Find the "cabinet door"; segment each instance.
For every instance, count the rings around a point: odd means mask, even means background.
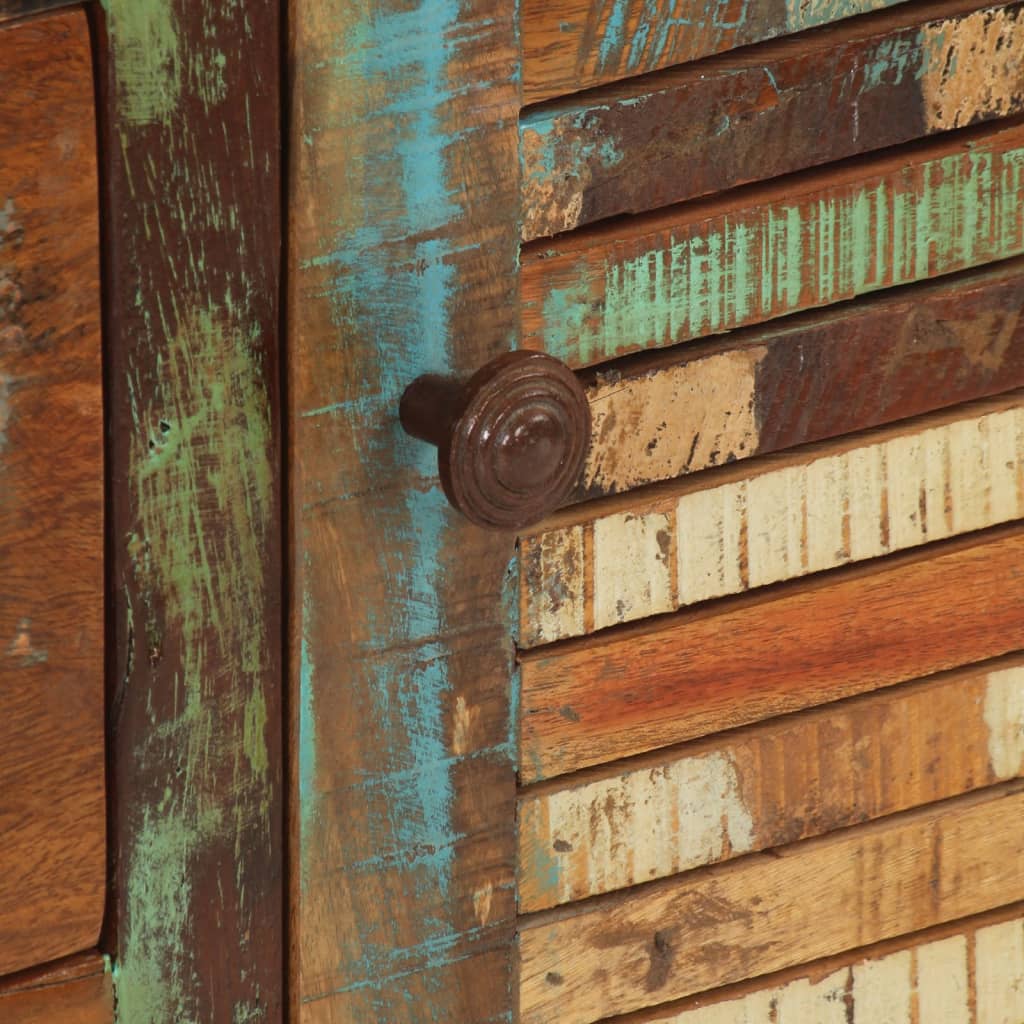
[[[579,3],[361,5],[293,0],[289,362],[292,642],[292,989],[300,1021],[736,1024],[745,1021],[1003,1021],[1024,975],[1023,663],[1024,447],[1024,4],[968,2],[770,5]],[[482,384],[452,385],[514,348],[553,355],[575,375],[591,425],[585,461],[564,506],[510,530],[482,530],[450,507],[464,466],[487,464],[491,434],[463,462],[444,441]],[[500,443],[495,475],[514,477]]]

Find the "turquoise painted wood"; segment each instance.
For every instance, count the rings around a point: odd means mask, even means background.
[[[515,748],[512,537],[472,528],[449,508],[440,489],[433,449],[402,434],[396,415],[403,388],[422,372],[470,371],[518,344],[518,113],[520,85],[516,5],[450,0],[386,3],[375,0],[291,0],[291,59],[295,68],[291,148],[290,323],[292,664],[295,813],[291,825],[294,1020],[305,1022],[510,1022],[512,1018]]]

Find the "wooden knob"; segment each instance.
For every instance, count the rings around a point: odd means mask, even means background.
[[[407,388],[400,405],[400,420],[407,433],[437,445],[441,481],[450,503],[476,524],[495,529],[518,529],[536,522],[563,504],[576,486],[589,449],[591,433],[591,414],[584,390],[574,373],[558,360],[540,352],[516,351],[499,356],[465,381],[434,375],[421,376]]]

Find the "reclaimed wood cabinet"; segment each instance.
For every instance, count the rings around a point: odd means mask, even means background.
[[[0,1021],[84,1024],[1023,1024],[1024,996],[1024,3],[975,0],[166,0],[0,0],[0,551],[0,695]]]

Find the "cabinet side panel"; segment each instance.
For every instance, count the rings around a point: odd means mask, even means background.
[[[283,1019],[283,800],[278,335],[280,250],[280,5],[274,0],[216,3],[104,0],[100,33],[106,220],[114,651],[110,713],[114,799],[114,974],[119,1019],[129,1024],[194,1021],[273,1022]]]
[[[292,912],[294,1017],[304,1022],[480,1023],[512,1020],[511,957],[514,911],[514,761],[513,732],[512,537],[472,528],[449,509],[438,485],[433,450],[402,435],[397,414],[402,389],[421,372],[469,372],[518,343],[518,51],[516,5],[480,0],[291,0],[293,95],[290,180],[289,365],[293,719]]]

